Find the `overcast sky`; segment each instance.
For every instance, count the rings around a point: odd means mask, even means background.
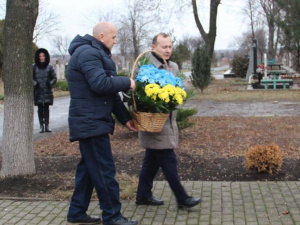
[[[47,10],[51,10],[55,13],[59,15],[60,27],[59,25],[60,34],[69,36],[72,38],[78,34],[82,35],[87,34],[91,34],[92,27],[97,21],[97,17],[96,13],[98,10],[110,12],[122,6],[122,0],[41,0],[47,6]],[[242,8],[245,1],[237,0],[222,0],[222,3],[218,6],[217,29],[217,36],[215,45],[215,49],[225,49],[230,48],[230,46],[234,41],[236,37],[241,36],[243,31],[247,30],[247,22],[245,22],[245,18],[242,13]],[[185,34],[189,34],[189,36],[195,36],[199,34],[199,32],[195,24],[192,11],[187,12],[182,20],[178,21],[175,16],[170,20],[169,29],[163,32],[167,32],[173,28],[177,39],[177,40]],[[208,27],[208,21],[209,5],[207,5],[202,7],[202,11],[198,10],[204,27]],[[50,49],[51,54],[51,46],[47,37],[37,43],[39,47],[44,47]],[[206,4],[208,4],[209,0],[205,0]]]

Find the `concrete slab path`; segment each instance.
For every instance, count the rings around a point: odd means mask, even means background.
[[[189,194],[194,196],[201,197],[203,201],[200,205],[188,210],[177,210],[174,197],[167,183],[163,181],[155,182],[154,189],[154,195],[164,200],[165,204],[162,206],[136,206],[134,201],[122,201],[123,206],[122,209],[124,216],[138,220],[140,225],[300,225],[300,181],[291,182],[230,182],[188,181],[183,183]],[[0,225],[53,225],[66,224],[66,218],[69,202],[63,201],[8,199],[0,199]],[[93,215],[100,215],[101,212],[97,201],[92,201],[89,208],[89,213]]]

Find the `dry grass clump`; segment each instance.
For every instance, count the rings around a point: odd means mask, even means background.
[[[252,147],[249,148],[246,153],[246,168],[251,170],[255,170],[260,173],[267,173],[271,174],[274,172],[279,172],[281,168],[282,162],[282,153],[278,145],[274,144],[269,144],[271,145],[256,145]]]
[[[120,189],[120,199],[125,200],[132,200],[135,198],[138,182],[138,178],[135,176],[131,176],[126,173],[116,174],[116,178],[119,183]]]

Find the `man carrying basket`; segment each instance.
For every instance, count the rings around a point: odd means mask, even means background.
[[[159,132],[148,132],[138,131],[140,146],[146,149],[142,167],[139,177],[139,182],[137,190],[136,201],[136,205],[163,205],[165,201],[154,198],[152,194],[153,181],[160,167],[176,197],[178,208],[190,208],[195,206],[201,202],[201,199],[192,197],[187,194],[181,183],[178,175],[176,155],[174,151],[178,144],[178,135],[179,137],[178,128],[176,122],[176,116],[177,112],[173,110],[164,125],[163,129]],[[177,64],[169,60],[172,53],[172,42],[170,36],[164,33],[159,33],[153,38],[152,45],[152,50],[155,52],[151,52],[150,59],[151,64],[160,69],[164,69],[169,68],[169,71],[176,75],[179,71]],[[164,60],[169,64],[165,65]],[[163,56],[163,59],[157,55]]]

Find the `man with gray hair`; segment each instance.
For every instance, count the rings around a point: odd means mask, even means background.
[[[116,42],[116,27],[112,24],[108,22],[100,22],[93,28],[93,36],[87,34],[82,37],[77,35],[70,44],[69,51],[71,58],[68,65],[68,72],[67,77],[70,94],[69,123],[69,135],[70,141],[79,141],[79,147],[81,155],[81,159],[77,167],[75,178],[75,187],[67,216],[68,224],[101,224],[101,219],[98,217],[92,217],[86,214],[88,208],[93,190],[95,188],[99,201],[102,212],[102,225],[135,225],[138,221],[129,220],[121,215],[121,204],[119,198],[119,185],[115,178],[115,166],[111,150],[109,134],[113,134],[115,122],[111,114],[113,113],[120,122],[128,127],[129,130],[136,131],[133,124],[132,118],[120,98],[118,92],[123,91],[125,92],[129,90],[134,91],[135,87],[135,81],[129,78],[121,76],[117,76],[116,67],[111,57],[111,51]]]

